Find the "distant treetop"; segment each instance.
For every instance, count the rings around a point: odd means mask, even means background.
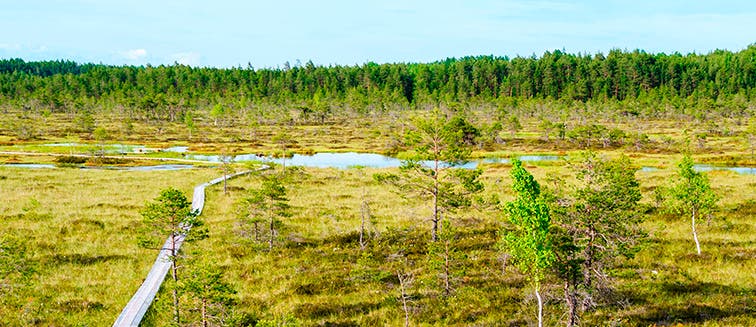
[[[705,55],[693,54],[651,54],[638,50],[630,52],[618,50],[592,55],[570,54],[557,50],[545,53],[540,57],[507,57],[485,56],[454,58],[428,63],[365,64],[357,66],[316,66],[311,63],[280,68],[255,69],[250,65],[245,68],[196,68],[177,64],[169,66],[113,66],[98,64],[80,64],[67,60],[32,62],[15,59],[0,60],[0,96],[9,99],[38,99],[43,103],[61,103],[61,98],[114,98],[119,101],[160,95],[167,99],[190,101],[206,98],[242,97],[277,102],[296,102],[315,98],[337,100],[378,97],[393,102],[409,104],[444,101],[462,101],[472,98],[492,99],[508,97],[565,99],[583,101],[594,99],[611,99],[622,100],[652,94],[658,97],[687,97],[692,96],[715,99],[723,95],[744,94],[749,97],[756,85],[756,44],[738,52],[719,50]]]

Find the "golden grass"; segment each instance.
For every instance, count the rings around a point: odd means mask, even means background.
[[[209,188],[204,218],[208,222],[211,238],[187,246],[186,251],[200,250],[205,259],[220,265],[239,293],[234,314],[258,321],[297,322],[303,325],[402,325],[403,316],[398,299],[396,269],[413,272],[417,280],[411,289],[414,325],[524,325],[534,322],[534,299],[525,287],[525,279],[511,267],[504,268],[494,245],[501,215],[495,210],[465,210],[454,215],[460,249],[466,254],[464,276],[457,281],[455,295],[444,301],[430,285],[435,275],[426,268],[426,242],[429,237],[429,207],[416,199],[403,199],[386,186],[371,182],[376,169],[305,169],[310,176],[290,187],[289,196],[294,209],[272,254],[242,237],[233,209],[233,202],[258,183],[252,178],[244,177],[231,182],[232,192],[226,197],[217,187]],[[26,239],[38,271],[13,305],[0,305],[0,325],[110,325],[148,272],[156,252],[137,247],[135,234],[140,221],[139,208],[169,185],[191,194],[192,186],[220,175],[217,169],[148,172],[90,171],[71,169],[34,170],[0,167],[0,234],[12,233]],[[611,273],[616,276],[617,300],[583,316],[584,326],[617,323],[624,325],[682,324],[707,326],[754,325],[756,258],[756,177],[716,171],[707,173],[716,192],[722,196],[721,209],[710,223],[700,223],[703,256],[695,256],[688,219],[650,212],[644,225],[652,237],[643,251]],[[389,148],[393,138],[387,126],[396,123],[388,116],[337,121],[334,125],[259,126],[252,134],[240,122],[218,129],[205,120],[190,140],[182,123],[165,123],[159,127],[135,121],[132,134],[124,134],[116,116],[98,117],[99,124],[111,132],[113,142],[162,147],[181,144],[199,152],[270,153],[278,148],[270,139],[284,127],[298,142],[293,151],[334,151],[383,152]],[[38,126],[43,139],[21,142],[0,126],[0,150],[23,150],[67,153],[68,149],[41,148],[38,144],[60,142],[94,143],[87,134],[74,132],[71,116],[56,114]],[[508,143],[477,151],[476,156],[540,153],[577,156],[576,148],[567,142],[541,142],[537,119],[522,119],[524,128],[513,140],[507,131],[502,133]],[[646,205],[653,203],[652,191],[672,178],[678,157],[675,146],[669,149],[603,151],[607,157],[627,153],[636,165],[660,168],[658,172],[638,173]],[[704,148],[696,149],[696,161],[724,164],[755,164],[739,134],[709,137]],[[681,130],[697,131],[696,123],[680,120],[641,121],[609,118],[595,122],[633,132],[641,126],[655,141],[666,135],[680,142],[685,136]],[[496,195],[505,201],[511,196],[508,164],[485,164],[486,195]],[[369,201],[379,236],[374,238],[363,256],[356,241],[360,205],[364,198]],[[559,161],[526,165],[543,186],[552,186],[552,180],[573,181],[566,163]],[[559,324],[563,311],[559,303],[561,290],[558,285],[546,288],[548,325]],[[169,299],[161,291],[149,324],[168,325],[170,317]],[[0,162],[52,162],[53,157],[2,156]],[[409,263],[403,264],[394,257],[401,252]],[[33,199],[40,205],[29,210]],[[744,129],[733,124],[735,132]]]
[[[0,226],[0,234],[13,234],[25,239],[31,251],[31,260],[37,264],[38,270],[24,292],[22,308],[0,307],[1,324],[20,325],[34,324],[43,325],[106,325],[112,323],[141,283],[155,258],[156,251],[139,248],[136,242],[136,228],[141,221],[139,211],[145,202],[157,196],[161,189],[171,186],[178,187],[190,196],[193,186],[217,176],[217,171],[197,169],[185,171],[155,172],[98,171],[71,169],[27,169],[0,167],[0,176],[4,177],[0,182],[0,215],[3,222]],[[33,199],[39,203],[38,207],[25,211]],[[34,312],[23,317],[24,309]]]
[[[522,278],[511,266],[502,271],[498,253],[494,248],[499,214],[495,211],[464,211],[454,216],[459,230],[458,245],[468,257],[464,260],[465,273],[456,284],[457,290],[452,298],[444,301],[430,285],[435,276],[425,265],[425,244],[429,236],[428,212],[423,203],[400,198],[386,187],[374,184],[370,178],[374,170],[307,169],[310,176],[290,190],[291,203],[295,209],[295,216],[285,221],[287,232],[271,254],[239,236],[240,227],[232,215],[233,201],[258,184],[255,180],[244,178],[231,182],[236,190],[227,197],[214,188],[209,193],[205,217],[211,227],[211,238],[189,246],[202,249],[204,258],[220,265],[239,292],[236,314],[246,313],[261,320],[282,322],[286,316],[305,326],[330,325],[403,325],[395,269],[414,271],[416,281],[411,291],[413,298],[413,323],[421,325],[470,325],[528,324],[534,321],[534,301]],[[615,270],[617,299],[582,317],[585,325],[599,325],[613,321],[627,325],[678,324],[706,326],[754,324],[752,313],[756,270],[751,263],[756,259],[756,235],[751,214],[755,209],[756,177],[724,172],[710,173],[715,190],[722,193],[731,188],[743,191],[722,200],[722,210],[709,225],[703,224],[701,232],[705,255],[696,257],[687,219],[656,214],[650,216],[645,225],[652,239],[637,256]],[[375,227],[381,236],[373,241],[366,251],[372,258],[364,262],[355,237],[359,224],[359,205],[363,191],[367,194],[378,222]],[[508,199],[508,167],[492,167],[483,175],[490,192]],[[559,324],[563,311],[559,304],[562,289],[555,285],[546,291],[548,301],[546,315],[550,325]],[[673,172],[638,173],[645,191],[666,182]],[[563,176],[566,172],[563,166],[532,166],[528,168],[542,181],[549,175]],[[410,264],[403,266],[389,258],[397,251],[404,253]]]

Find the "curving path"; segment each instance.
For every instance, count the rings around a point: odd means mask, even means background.
[[[122,311],[113,326],[139,326],[140,322],[152,303],[164,279],[171,267],[171,263],[169,259],[171,245],[170,243],[172,238],[168,237],[157,258],[150,271],[140,287]],[[251,173],[253,171],[246,171],[230,175],[224,176],[199,185],[194,188],[192,203],[192,210],[196,210],[200,215],[204,207],[205,197],[205,188],[209,186],[223,182],[224,180]],[[176,250],[180,247],[184,240],[185,235],[180,235],[177,239],[175,246]],[[264,170],[268,168],[266,165],[257,170]]]

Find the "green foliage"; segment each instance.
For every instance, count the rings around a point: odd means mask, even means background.
[[[235,302],[234,296],[236,293],[231,284],[225,281],[223,272],[221,268],[204,262],[197,262],[195,261],[190,263],[188,270],[180,283],[179,287],[185,295],[190,298],[190,311],[195,313],[196,318],[187,320],[193,320],[203,325],[223,325],[230,315],[230,308]]]
[[[214,125],[218,126],[218,121],[223,119],[227,114],[227,109],[222,104],[218,103],[219,104],[214,105],[210,111],[210,115],[214,120]]]
[[[322,122],[329,115],[332,103],[341,102],[357,111],[369,111],[371,106],[422,104],[462,101],[477,98],[486,100],[508,98],[550,98],[565,101],[614,100],[623,101],[627,99],[677,101],[707,99],[696,106],[716,107],[723,98],[741,107],[744,100],[737,99],[738,94],[748,96],[756,85],[753,61],[756,46],[752,45],[738,52],[718,50],[707,55],[653,54],[639,50],[631,51],[613,50],[606,54],[569,54],[558,50],[545,52],[540,56],[514,58],[487,56],[452,58],[431,63],[381,64],[368,63],[358,66],[300,66],[264,69],[244,68],[192,68],[181,65],[152,67],[114,66],[75,63],[68,61],[26,62],[20,59],[0,59],[0,95],[12,100],[33,98],[55,110],[72,106],[77,101],[107,103],[114,100],[158,119],[174,120],[186,107],[213,99],[222,99],[239,107],[245,105],[238,98],[271,102],[292,102],[307,106]],[[517,101],[508,101],[516,108]]]
[[[678,164],[677,180],[668,190],[668,196],[667,208],[673,212],[683,215],[695,212],[701,215],[705,215],[710,213],[716,208],[719,198],[712,190],[708,179],[705,174],[698,172],[693,169],[694,164],[692,158],[686,154]]]
[[[449,166],[459,165],[469,157],[470,151],[469,146],[479,132],[461,117],[449,119],[439,109],[433,109],[427,118],[419,117],[413,120],[413,128],[405,134],[405,146],[412,148],[412,153],[407,161],[408,166],[418,164],[422,161],[431,161],[435,164],[445,164]]]
[[[141,236],[140,245],[153,248],[157,246],[161,245],[166,236],[175,237],[184,234],[191,236],[201,237],[207,232],[202,227],[202,221],[198,219],[198,213],[192,210],[191,204],[183,193],[175,188],[170,187],[163,190],[160,194],[153,202],[147,203],[141,212],[143,218],[144,230]],[[177,254],[172,252],[174,256]]]
[[[552,201],[559,204],[554,206],[555,223],[551,231],[553,237],[556,260],[554,266],[557,275],[565,285],[565,295],[568,306],[568,320],[572,326],[577,319],[578,303],[583,303],[582,308],[591,308],[596,299],[607,294],[610,277],[608,271],[621,262],[622,257],[633,257],[639,250],[646,233],[639,227],[643,217],[638,204],[641,198],[639,182],[635,177],[636,170],[626,156],[611,160],[603,159],[589,151],[576,167],[578,183],[572,192]]]
[[[400,174],[388,173],[375,174],[374,179],[379,182],[395,186],[401,195],[406,197],[415,196],[430,202],[433,213],[431,220],[433,224],[432,233],[432,240],[437,240],[438,223],[442,220],[442,214],[471,205],[470,195],[479,192],[483,189],[483,184],[479,181],[482,171],[478,169],[470,170],[455,168],[465,162],[471,153],[470,146],[478,135],[478,130],[458,116],[450,120],[439,110],[435,108],[427,118],[417,118],[413,123],[414,128],[405,134],[405,144],[412,149],[400,167]]]
[[[510,132],[512,137],[515,137],[516,133],[523,128],[518,117],[514,115],[511,115],[506,121],[507,128]]]
[[[456,247],[456,232],[449,219],[442,220],[438,235],[438,242],[429,242],[428,247],[428,268],[434,275],[430,280],[429,284],[440,290],[445,297],[449,297],[456,288],[457,280],[464,275],[464,267],[465,255]]]
[[[505,203],[504,212],[514,230],[503,233],[502,243],[503,247],[512,257],[519,270],[524,274],[538,287],[545,276],[547,270],[554,260],[554,255],[549,234],[549,228],[551,221],[549,206],[541,195],[540,186],[533,176],[522,167],[522,162],[517,159],[512,159],[512,166],[511,174],[513,181],[512,188],[516,195],[515,200]]]
[[[677,180],[666,191],[666,208],[670,211],[682,215],[689,215],[691,218],[691,224],[698,254],[701,254],[696,228],[696,218],[711,214],[717,208],[717,204],[719,197],[711,188],[708,178],[704,174],[693,169],[694,164],[692,158],[686,154],[678,164]]]
[[[625,155],[611,160],[602,159],[591,153],[587,153],[579,167],[577,174],[578,179],[582,180],[583,184],[576,189],[573,196],[573,202],[563,224],[577,230],[584,229],[576,232],[583,235],[578,238],[590,239],[591,245],[603,248],[601,252],[594,254],[593,260],[602,260],[603,256],[614,258],[621,256],[632,256],[637,250],[638,241],[645,234],[639,229],[642,218],[639,206],[641,198],[640,185],[635,176],[636,169]]]
[[[55,158],[55,160],[56,164],[63,165],[76,165],[83,164],[87,161],[87,157],[67,156],[60,156]]]
[[[287,195],[287,191],[284,185],[284,177],[278,174],[267,174],[260,176],[261,180],[261,184],[259,188],[250,190],[245,198],[239,202],[242,207],[243,222],[254,225],[257,233],[257,224],[262,221],[259,217],[263,217],[268,223],[267,233],[269,252],[273,247],[274,241],[277,237],[278,230],[282,224],[281,218],[291,217],[291,209]]]
[[[576,143],[582,148],[591,148],[598,144],[605,148],[622,146],[624,144],[627,137],[625,132],[617,128],[610,129],[602,125],[596,124],[578,126],[566,133],[567,138]]]
[[[105,141],[110,137],[109,134],[105,128],[99,127],[93,131],[93,135],[96,141],[100,143],[104,142]]]
[[[79,112],[74,121],[76,127],[78,132],[92,133],[95,128],[95,122],[94,118],[89,110],[83,110]]]

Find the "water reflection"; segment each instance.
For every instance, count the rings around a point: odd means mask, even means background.
[[[6,167],[17,168],[38,169],[45,169],[56,168],[56,166],[52,164],[44,164],[24,163],[12,163],[8,164],[4,164],[1,166]]]
[[[717,171],[730,171],[745,175],[756,175],[756,167],[730,167],[716,166],[704,164],[697,164],[693,166],[693,169],[700,172]]]
[[[312,155],[305,155],[295,154],[293,157],[284,159],[280,158],[274,158],[252,154],[237,155],[232,158],[234,162],[254,161],[271,162],[279,164],[284,162],[288,165],[324,168],[336,168],[343,169],[356,166],[360,166],[376,168],[386,168],[397,167],[401,165],[402,161],[396,158],[386,156],[372,153],[362,153],[349,152],[345,153],[319,153]],[[471,169],[475,168],[480,162],[487,163],[509,163],[509,159],[501,158],[487,158],[478,160],[472,160],[458,167]],[[524,161],[550,161],[562,159],[558,156],[548,155],[526,155],[518,157]],[[222,161],[219,155],[191,155],[186,155],[187,159],[215,162]],[[433,162],[425,162],[425,164],[430,166]]]

